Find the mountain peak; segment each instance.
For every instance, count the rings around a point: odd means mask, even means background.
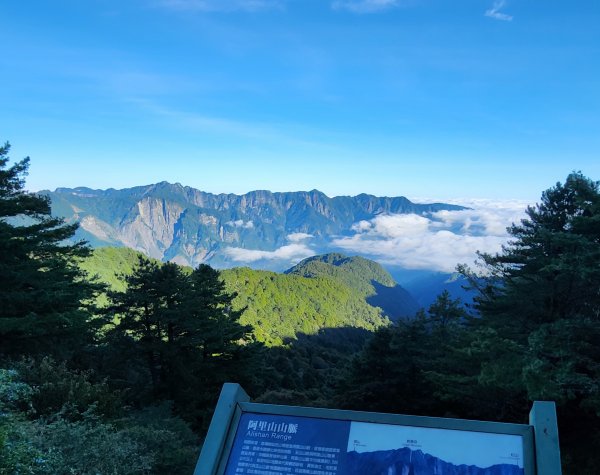
[[[344,280],[352,287],[363,292],[366,296],[374,293],[373,284],[375,282],[388,287],[394,287],[396,283],[388,272],[379,264],[374,261],[358,256],[352,256],[350,257],[340,253],[329,253],[321,255],[313,256],[305,259],[285,272],[287,274],[292,274],[310,277],[325,275],[340,277]]]
[[[343,282],[359,295],[364,296],[371,305],[382,308],[385,314],[393,320],[414,315],[419,307],[416,301],[409,292],[396,283],[390,274],[379,264],[371,260],[358,256],[349,257],[339,253],[330,253],[322,255],[310,257],[284,272],[287,274],[298,275],[309,278],[320,277],[329,277]]]

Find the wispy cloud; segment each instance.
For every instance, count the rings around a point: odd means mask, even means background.
[[[506,6],[506,0],[495,0],[493,6],[485,12],[485,16],[504,21],[513,21],[513,16],[507,14],[500,11],[502,9]]]
[[[326,141],[320,142],[313,139],[318,133],[322,133],[322,129],[318,130],[292,123],[279,122],[275,123],[251,121],[205,114],[200,111],[185,111],[179,108],[166,105],[152,98],[138,97],[132,95],[123,97],[123,101],[134,104],[146,113],[153,115],[164,120],[169,126],[205,134],[215,134],[253,141],[257,141],[263,145],[269,143],[283,145],[289,149],[293,149],[299,147],[330,152],[340,152],[340,147],[329,145]]]
[[[240,219],[240,220],[233,221],[229,221],[225,223],[226,225],[238,228],[250,229],[254,228],[254,224],[252,220],[246,222]]]
[[[314,237],[314,235],[306,233],[300,232],[295,232],[297,233],[292,233],[287,235],[287,240],[294,243],[297,243]]]
[[[127,99],[130,102],[136,104],[148,112],[167,119],[172,124],[200,132],[205,132],[222,134],[241,137],[248,139],[269,140],[284,140],[289,138],[286,135],[278,131],[274,125],[240,121],[233,119],[207,115],[195,112],[185,112],[177,109],[166,107],[147,99],[131,97]]]
[[[265,260],[271,261],[276,260],[288,261],[294,263],[296,263],[303,259],[315,255],[314,251],[304,244],[294,243],[280,247],[273,251],[266,251],[247,249],[235,247],[229,247],[224,250],[224,254],[236,262],[249,263]]]
[[[253,12],[274,9],[280,9],[284,7],[284,0],[158,0],[157,4],[162,7],[182,11],[215,12],[225,12],[240,11]]]
[[[367,221],[360,221],[353,226],[354,235],[333,240],[334,245],[348,252],[354,252],[369,256],[383,264],[400,266],[409,269],[423,269],[452,272],[458,263],[473,263],[477,251],[496,253],[511,239],[506,230],[511,223],[520,221],[524,216],[525,203],[505,203],[479,202],[474,209],[459,211],[442,211],[425,216],[411,214],[407,215],[381,215]]]
[[[331,7],[335,10],[347,10],[356,13],[372,13],[377,12],[399,6],[403,2],[400,0],[334,0]]]

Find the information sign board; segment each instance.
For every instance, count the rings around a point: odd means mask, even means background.
[[[298,407],[254,404],[238,385],[231,385],[224,388],[194,475],[555,475],[560,474],[560,458],[558,458],[558,468],[536,473],[535,463],[534,426],[529,424],[507,424],[490,422]]]
[[[244,413],[239,420],[234,441],[224,475],[279,475],[294,474],[317,475],[419,474],[484,475],[524,475],[523,459],[524,443],[521,435],[491,433],[327,419],[254,413]]]

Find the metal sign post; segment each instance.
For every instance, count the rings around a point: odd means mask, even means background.
[[[529,423],[534,429],[537,472],[538,475],[561,475],[561,465],[556,412],[555,403],[547,401],[535,401],[529,416]]]

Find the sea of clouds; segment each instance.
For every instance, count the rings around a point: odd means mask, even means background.
[[[473,264],[477,252],[498,253],[511,238],[506,229],[513,223],[518,223],[526,217],[525,210],[529,203],[522,201],[454,200],[451,202],[470,208],[458,211],[441,211],[424,215],[410,214],[383,214],[370,219],[354,223],[350,235],[331,237],[330,250],[338,250],[351,255],[358,254],[372,259],[384,265],[413,269],[447,272],[453,272],[459,263]],[[294,233],[287,236],[289,243],[273,251],[266,251],[236,248],[229,248],[224,251],[232,261],[242,263],[255,263],[263,260],[270,261],[277,260],[286,261],[292,264],[323,251],[315,249],[311,244],[312,235],[304,233]]]

